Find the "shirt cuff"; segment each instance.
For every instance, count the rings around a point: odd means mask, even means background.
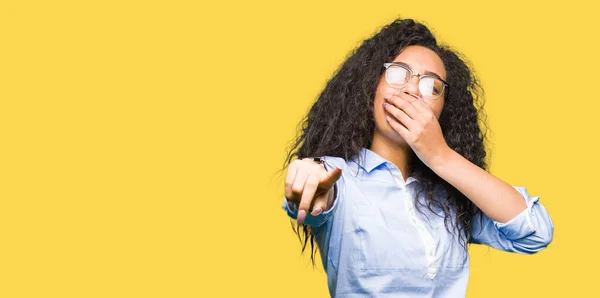
[[[524,187],[513,186],[523,197],[525,200],[528,207],[512,219],[505,223],[494,221],[494,225],[498,230],[501,233],[508,239],[513,240],[524,238],[536,232],[535,226],[533,224],[531,217],[533,210],[534,205],[538,203],[539,197],[530,197]]]

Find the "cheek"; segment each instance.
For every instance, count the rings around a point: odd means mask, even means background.
[[[380,117],[384,117],[384,110],[382,105],[384,102],[383,96],[388,93],[392,93],[394,91],[390,91],[387,87],[385,81],[380,80],[379,84],[376,90],[374,101],[374,105],[373,109],[375,113],[376,117],[378,114]]]
[[[442,101],[438,102],[437,102],[433,104],[432,105],[432,109],[437,119],[439,120],[440,117],[444,107],[444,102]]]
[[[377,121],[381,122],[383,118],[384,120],[385,115],[385,111],[382,105],[383,104],[383,100],[382,97],[377,96],[374,101],[373,111],[374,115],[373,114],[374,119],[377,123]]]
[[[441,115],[441,111],[442,113],[443,108],[438,108],[440,109],[435,109],[434,112],[437,119],[439,120],[439,119]]]

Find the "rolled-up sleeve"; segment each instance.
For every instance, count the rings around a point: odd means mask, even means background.
[[[526,202],[527,208],[508,222],[502,223],[493,220],[481,212],[473,218],[471,225],[471,243],[488,245],[501,250],[526,254],[531,254],[539,251],[548,246],[551,242],[553,237],[554,227],[551,219],[546,209],[539,201],[539,197],[530,196],[525,187],[519,186],[513,186],[522,196]]]

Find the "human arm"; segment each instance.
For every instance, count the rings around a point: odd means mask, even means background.
[[[526,203],[527,208],[509,221],[505,223],[498,222],[493,220],[483,213],[478,213],[473,219],[471,223],[471,235],[469,242],[477,244],[484,244],[505,251],[529,254],[537,252],[548,246],[551,242],[553,238],[554,226],[547,210],[539,201],[539,197],[530,196],[525,187],[519,186],[513,186],[514,189],[518,191]]]
[[[387,119],[390,124],[407,142],[421,160],[439,176],[457,189],[477,206],[482,212],[473,219],[473,242],[486,244],[503,250],[527,253],[538,251],[547,246],[553,239],[553,225],[546,209],[538,202],[539,198],[529,196],[525,189],[513,187],[479,167],[448,147],[443,137],[441,129],[429,105],[416,97],[403,94],[386,99],[392,104],[383,107],[395,117]]]

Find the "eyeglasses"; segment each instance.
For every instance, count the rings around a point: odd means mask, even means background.
[[[386,82],[392,87],[400,89],[409,84],[413,76],[418,76],[419,80],[418,84],[419,90],[425,99],[438,99],[443,93],[448,84],[436,76],[430,75],[424,75],[415,73],[409,68],[403,64],[395,62],[385,63],[383,65],[386,69]]]

